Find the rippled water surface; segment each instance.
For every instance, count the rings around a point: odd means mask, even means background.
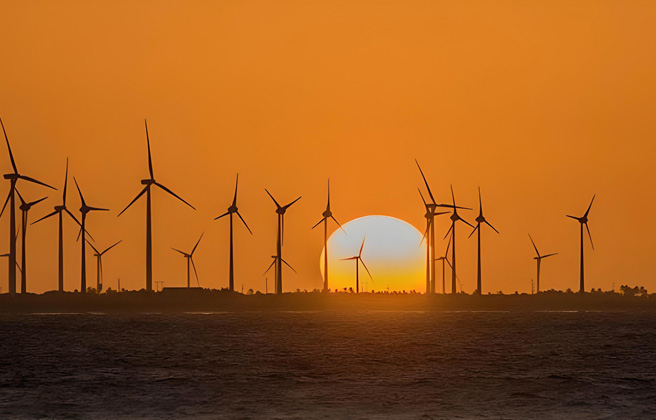
[[[638,419],[656,418],[656,322],[654,313],[622,312],[347,312],[244,312],[238,313],[143,314],[127,315],[79,314],[0,315],[0,418],[55,418],[106,419],[151,418],[237,419],[262,418],[299,419],[317,418],[356,419],[375,418],[406,419],[488,418],[520,419],[607,418]]]

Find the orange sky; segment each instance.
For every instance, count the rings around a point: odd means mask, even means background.
[[[197,213],[157,190],[154,194],[155,278],[170,286],[185,284],[185,261],[168,247],[191,248],[202,230],[206,233],[195,258],[204,287],[227,286],[227,220],[212,222],[230,203],[235,173],[239,170],[242,187],[239,208],[256,235],[236,227],[237,287],[264,289],[263,275],[275,247],[276,215],[264,187],[285,203],[302,194],[304,198],[287,212],[285,257],[300,273],[285,275],[285,290],[312,288],[320,284],[321,231],[308,229],[320,218],[325,204],[325,178],[332,178],[334,213],[343,222],[368,214],[384,214],[404,219],[424,231],[423,209],[416,190],[421,181],[413,160],[419,158],[439,200],[448,200],[448,183],[453,183],[460,204],[476,206],[476,185],[482,188],[488,219],[503,233],[497,237],[485,231],[485,290],[528,291],[536,267],[527,232],[532,234],[542,252],[561,253],[543,264],[543,288],[578,288],[578,225],[564,214],[584,212],[593,193],[598,194],[589,221],[597,251],[587,253],[587,289],[630,283],[656,289],[652,264],[656,247],[654,147],[656,83],[656,27],[652,24],[656,3],[645,1],[366,1],[128,1],[4,1],[0,12],[0,108],[21,172],[61,187],[66,156],[90,204],[113,209],[110,214],[90,214],[87,224],[101,247],[123,238],[124,242],[105,259],[106,286],[114,287],[119,275],[125,288],[144,286],[145,206],[141,201],[117,220],[116,215],[140,190],[139,180],[147,175],[143,117],[149,121],[156,178],[198,207]],[[31,292],[56,289],[56,223],[54,219],[30,228]],[[66,225],[66,289],[79,288],[79,245],[75,243],[76,227]],[[475,288],[475,241],[461,236],[459,266],[465,291]],[[32,221],[53,209],[53,192],[30,186],[22,189],[31,200],[47,194],[52,198],[32,210]],[[9,160],[3,149],[0,159],[1,170],[9,172]],[[70,209],[80,207],[74,190],[70,190]],[[0,238],[7,238],[8,220],[2,217]],[[439,220],[440,238],[448,227],[448,219]],[[6,292],[6,276],[1,275],[0,284]],[[0,273],[6,272],[6,261],[0,261]],[[472,222],[476,212],[463,212]]]

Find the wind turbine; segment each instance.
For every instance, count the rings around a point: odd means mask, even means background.
[[[577,220],[580,224],[580,293],[585,293],[584,282],[584,235],[583,230],[584,224],[587,231],[591,245],[593,251],[594,247],[590,232],[588,225],[588,215],[595,198],[595,195],[593,195],[592,199],[585,213],[582,217],[578,217],[567,215],[567,217]]]
[[[430,230],[427,240],[429,250],[427,250],[427,268],[430,264],[430,275],[428,275],[427,293],[435,293],[435,222],[435,216],[449,213],[447,212],[436,212],[437,207],[451,207],[448,205],[437,204],[435,200],[426,178],[416,158],[415,160],[416,163],[428,192],[430,200],[429,204],[422,197],[426,210],[425,216],[427,219],[427,232]]]
[[[64,255],[63,232],[63,214],[65,213],[77,223],[81,228],[81,225],[77,218],[66,208],[67,186],[68,164],[68,158],[66,162],[65,181],[62,196],[62,204],[54,207],[54,211],[51,213],[39,219],[31,224],[35,224],[52,216],[58,215],[59,221],[58,252],[58,290],[63,293],[64,289]]]
[[[452,201],[453,205],[445,204],[439,205],[442,207],[448,207],[452,209],[452,214],[450,217],[452,222],[450,227],[445,236],[445,239],[451,232],[452,250],[452,258],[451,262],[452,268],[452,294],[457,294],[456,285],[456,280],[457,276],[456,269],[456,222],[461,221],[473,228],[475,227],[465,220],[460,217],[457,212],[457,208],[471,210],[470,208],[458,207],[456,203],[452,185],[451,184]]]
[[[1,118],[0,122],[7,145],[13,171],[11,174],[4,174],[4,178],[10,181],[10,190],[7,199],[10,205],[10,224],[9,237],[10,247],[9,256],[8,283],[9,294],[14,297],[16,293],[16,266],[17,262],[16,255],[16,215],[15,198],[16,184],[19,179],[41,185],[52,189],[56,188],[30,177],[19,174],[11,149],[6,131]]]
[[[196,268],[193,259],[193,255],[197,248],[202,238],[204,233],[202,233],[197,242],[190,253],[186,253],[175,248],[171,248],[175,251],[181,254],[185,257],[187,265],[187,288],[190,288],[190,266],[193,267],[194,273],[197,280],[198,287],[200,287],[199,280]]]
[[[102,261],[102,256],[117,245],[123,241],[121,240],[106,248],[102,253],[96,249],[88,240],[87,242],[92,248],[95,252],[94,255],[97,260],[97,292],[100,293],[103,288],[103,280],[104,278],[103,274]]]
[[[339,228],[346,233],[339,222],[335,218],[331,210],[330,203],[330,184],[328,179],[328,192],[326,210],[322,214],[323,218],[312,227],[312,230],[320,224],[324,222],[324,277],[323,292],[328,292],[329,288],[328,277],[328,249],[327,245],[328,237],[328,219],[332,219],[339,227]]]
[[[363,239],[362,244],[358,255],[348,258],[344,258],[341,260],[355,260],[356,266],[356,293],[359,293],[359,265],[361,262],[363,266],[367,272],[373,283],[373,278],[362,258],[362,254],[366,236]]]
[[[238,179],[238,174],[237,174],[235,190],[234,197],[231,205],[228,209],[227,212],[215,218],[214,220],[217,220],[229,214],[230,226],[230,255],[229,278],[229,290],[234,292],[234,262],[233,239],[233,215],[236,214],[240,219],[243,223],[252,236],[252,232],[238,210],[237,203]]]
[[[469,236],[470,238],[474,232],[478,231],[477,250],[478,257],[477,270],[477,293],[482,296],[482,286],[481,263],[481,224],[487,224],[491,228],[498,234],[499,234],[498,230],[491,225],[485,218],[483,214],[483,210],[480,189],[478,186],[479,204],[479,216],[475,219],[477,223],[476,227],[474,229]]]
[[[445,283],[445,263],[448,264],[451,269],[453,269],[453,267],[449,261],[448,260],[448,253],[451,242],[451,237],[449,237],[449,240],[444,255],[436,259],[435,261],[442,261],[442,294],[446,294]]]
[[[533,258],[536,260],[537,264],[537,293],[541,292],[540,291],[540,276],[541,260],[548,257],[553,256],[558,254],[556,253],[548,254],[543,256],[541,255],[540,254],[530,234],[529,233],[529,237],[532,243],[537,255],[537,256]]]
[[[74,181],[81,200],[81,206],[79,211],[81,212],[81,226],[80,233],[82,237],[81,244],[81,283],[80,292],[85,294],[86,290],[86,230],[85,226],[87,214],[92,211],[109,211],[108,209],[88,206],[85,201],[83,195],[77,182],[74,177]]]
[[[22,259],[21,264],[22,268],[21,273],[21,294],[27,294],[27,278],[26,255],[26,234],[28,223],[28,215],[29,211],[33,206],[46,199],[47,197],[42,198],[31,202],[25,202],[20,192],[16,189],[18,195],[21,202],[20,208],[22,212],[22,218],[21,222],[22,230],[22,239],[21,244],[22,248],[21,257]]]
[[[426,269],[426,294],[434,294],[436,282],[435,275],[435,266],[434,261],[436,261],[434,256],[435,252],[435,245],[434,216],[439,215],[446,214],[449,212],[435,212],[436,208],[438,205],[434,203],[427,203],[420,189],[418,189],[423,203],[426,210],[425,217],[427,221],[427,225],[426,230],[422,238],[422,243],[425,237],[426,238],[427,244]]]
[[[276,212],[278,215],[277,246],[277,253],[276,255],[278,260],[285,261],[282,257],[282,248],[284,240],[284,216],[288,208],[296,202],[301,199],[301,196],[285,206],[281,206],[275,199],[267,189],[264,189],[276,205]],[[283,294],[282,285],[282,264],[276,264],[276,275],[275,294]]]
[[[141,179],[141,184],[145,186],[141,192],[129,203],[127,207],[120,212],[117,217],[122,214],[143,195],[146,194],[146,291],[152,292],[152,225],[151,202],[151,188],[153,184],[158,187],[190,207],[195,210],[193,206],[169,189],[160,183],[156,182],[154,177],[148,131],[146,120],[145,125],[148,150],[148,155],[149,179]]]
[[[274,255],[270,257],[273,259],[273,260],[269,267],[267,269],[263,274],[264,276],[274,265],[276,266],[275,270],[277,270],[277,267],[279,259],[278,256]],[[296,270],[284,260],[281,260],[284,264],[288,266],[295,274],[296,272]]]

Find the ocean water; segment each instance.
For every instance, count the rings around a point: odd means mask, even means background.
[[[54,314],[0,315],[0,419],[66,418],[75,419],[435,419],[656,419],[656,315],[652,312],[420,312],[353,311],[349,312],[256,312],[117,315],[113,314]]]

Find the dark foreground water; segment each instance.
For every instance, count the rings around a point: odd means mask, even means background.
[[[654,313],[620,312],[454,312],[448,313],[416,312],[252,312],[248,313],[101,315],[82,314],[40,315],[0,315],[0,419],[37,418],[123,419],[140,418],[248,419],[253,418],[308,419],[315,418],[354,419],[376,418],[413,419],[483,418],[502,419],[656,419],[656,321]]]

